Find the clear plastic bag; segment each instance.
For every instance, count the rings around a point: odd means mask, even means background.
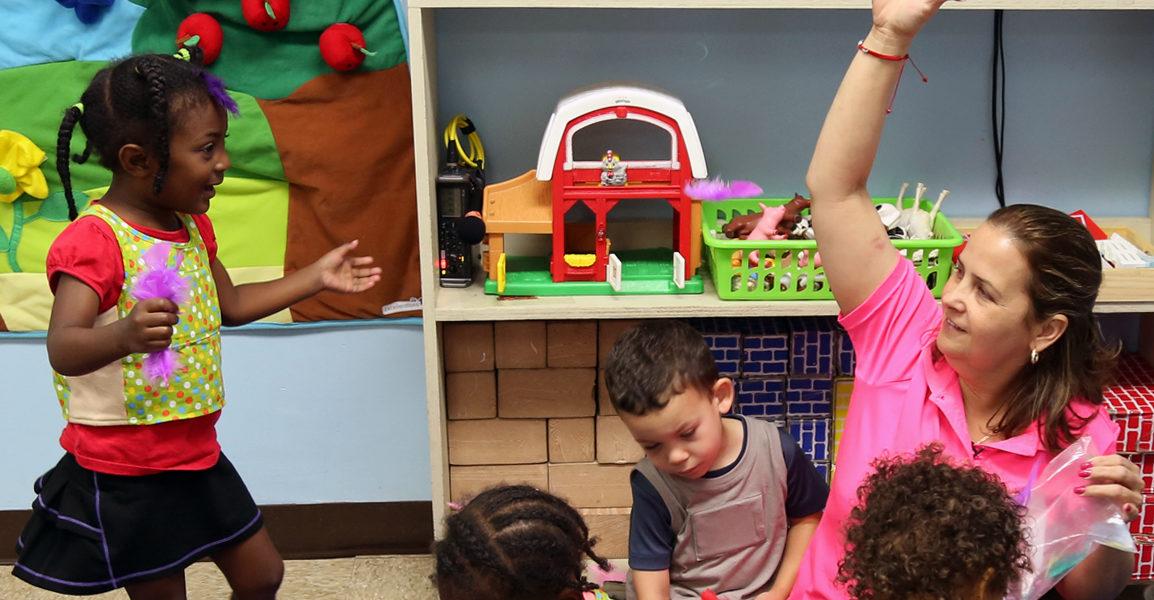
[[[1085,479],[1079,476],[1081,465],[1096,454],[1089,436],[1079,439],[1052,460],[1042,471],[1025,500],[1027,511],[1025,526],[1031,548],[1032,572],[1023,574],[1019,584],[1007,595],[1007,600],[1036,600],[1049,590],[1067,573],[1099,545],[1135,553],[1136,548],[1118,505],[1103,498],[1087,498],[1073,493],[1074,488],[1085,483]]]

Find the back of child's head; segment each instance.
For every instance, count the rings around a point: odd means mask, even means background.
[[[691,389],[710,390],[718,378],[718,370],[708,344],[699,332],[684,322],[676,320],[655,320],[645,322],[623,333],[615,342],[608,355],[605,370],[606,385],[614,408],[619,412],[632,415],[641,415],[660,409],[666,405],[671,397]]]
[[[87,138],[84,152],[70,157],[82,164],[94,150],[101,165],[114,172],[119,169],[119,150],[127,144],[137,144],[156,156],[158,167],[153,184],[153,193],[160,194],[168,169],[170,134],[188,108],[207,101],[237,114],[237,105],[224,91],[224,82],[197,66],[199,53],[182,51],[179,56],[155,54],[132,56],[111,64],[97,72],[81,96],[80,102],[66,109],[58,135],[57,148],[57,167],[69,205],[70,219],[75,219],[77,211],[71,185],[69,162],[73,130],[78,122]]]
[[[594,553],[587,526],[579,513],[562,499],[529,486],[514,485],[491,488],[476,496],[461,509],[447,517],[445,536],[433,545],[436,564],[434,579],[442,599],[501,600],[554,600],[567,591],[580,591],[593,588],[583,576],[586,556],[605,569],[609,568],[608,562]]]
[[[1030,566],[1027,541],[1022,525],[1025,509],[1014,501],[997,477],[974,466],[954,466],[942,453],[942,444],[934,443],[921,447],[914,456],[882,456],[871,464],[877,470],[865,479],[857,491],[858,501],[846,523],[847,553],[839,563],[838,583],[845,584],[851,598],[867,600],[999,600]]]

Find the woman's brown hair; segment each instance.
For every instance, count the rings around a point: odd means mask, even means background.
[[[1039,419],[1039,433],[1046,448],[1056,453],[1075,440],[1079,431],[1093,418],[1093,414],[1079,414],[1070,408],[1071,399],[1080,397],[1096,406],[1103,402],[1102,390],[1111,376],[1121,346],[1105,342],[1092,311],[1102,279],[1101,259],[1095,242],[1088,230],[1075,219],[1057,210],[1037,205],[1019,204],[1004,207],[991,214],[987,223],[1007,233],[1026,259],[1031,276],[1026,289],[1031,301],[1031,318],[1040,321],[1063,314],[1068,322],[1066,330],[1057,341],[1040,353],[1036,364],[1027,364],[1017,377],[999,423],[993,426],[1008,435],[1018,434]]]

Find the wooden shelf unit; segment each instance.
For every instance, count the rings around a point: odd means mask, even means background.
[[[800,305],[808,315],[834,315],[838,313],[834,301],[778,302],[724,301],[718,298],[708,277],[703,295],[557,297],[503,300],[484,294],[478,282],[466,289],[440,288],[435,267],[436,249],[435,178],[439,164],[440,132],[437,128],[435,13],[439,10],[466,9],[743,9],[870,9],[870,0],[409,0],[407,12],[410,46],[409,62],[412,91],[419,233],[424,309],[424,345],[430,442],[433,516],[436,535],[440,535],[449,493],[446,424],[440,332],[443,322],[466,321],[669,318],[695,316],[750,317],[797,315]],[[946,10],[1154,10],[1154,0],[970,0],[946,3]],[[1094,311],[1101,313],[1154,313],[1154,295],[1147,300],[1099,302]],[[1154,214],[1154,193],[1148,216],[1100,220],[1103,225],[1129,227],[1150,239],[1152,233],[1151,218]],[[1154,355],[1154,335],[1143,335],[1142,352]],[[1143,319],[1143,331],[1154,329],[1154,314]]]

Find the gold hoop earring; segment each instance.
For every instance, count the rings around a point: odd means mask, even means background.
[[[1031,364],[1037,364],[1039,358],[1039,354],[1036,349],[1031,349],[1030,360]]]

